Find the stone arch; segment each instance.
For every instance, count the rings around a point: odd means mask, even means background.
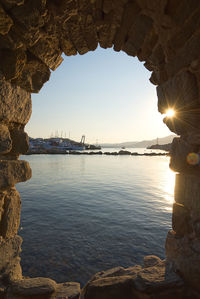
[[[14,298],[21,294],[31,296],[23,291],[27,288],[28,280],[23,281],[19,260],[21,240],[17,233],[20,216],[20,196],[14,187],[15,183],[29,179],[31,175],[31,170],[27,162],[18,160],[19,155],[25,153],[28,147],[28,138],[23,128],[30,118],[31,110],[31,93],[39,91],[50,75],[50,69],[55,70],[62,61],[62,52],[69,56],[84,53],[95,50],[98,44],[104,48],[112,47],[116,51],[124,50],[128,55],[137,56],[152,73],[150,81],[157,86],[158,108],[161,113],[165,112],[166,108],[173,106],[176,110],[176,117],[171,120],[167,117],[164,122],[174,132],[182,137],[174,139],[170,166],[178,172],[176,183],[172,222],[173,230],[168,234],[166,242],[166,253],[168,262],[174,270],[179,271],[188,284],[199,290],[198,282],[200,275],[198,264],[200,260],[199,241],[200,231],[199,196],[200,192],[199,165],[189,165],[186,161],[187,154],[193,152],[198,155],[200,145],[199,122],[200,101],[199,88],[200,74],[199,70],[200,36],[200,0],[153,0],[67,0],[0,0],[0,143],[0,191],[0,233],[1,237],[0,250],[1,254],[0,265],[1,281],[3,285],[2,294],[6,292],[9,282],[12,286],[7,290]],[[59,289],[52,281],[31,280],[35,287],[35,292],[44,298]],[[47,293],[40,293],[38,286],[43,284]],[[88,292],[85,298],[91,298]]]

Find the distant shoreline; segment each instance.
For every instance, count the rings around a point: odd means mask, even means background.
[[[168,152],[164,153],[146,153],[130,152],[126,150],[121,150],[118,152],[112,152],[92,151],[88,152],[82,151],[84,152],[78,151],[58,151],[60,152],[54,151],[39,151],[29,152],[25,154],[27,155],[44,155],[42,154],[51,155],[101,155],[120,156],[170,156],[170,154]]]

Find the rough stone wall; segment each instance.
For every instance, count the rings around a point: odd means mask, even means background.
[[[150,81],[157,86],[158,104],[158,109],[163,114],[168,107],[173,107],[176,111],[176,115],[173,119],[165,118],[166,126],[182,137],[174,140],[172,152],[171,167],[178,172],[177,176],[172,221],[173,231],[169,232],[166,243],[166,250],[167,258],[172,267],[182,275],[194,287],[199,288],[198,283],[200,276],[198,265],[200,257],[200,223],[199,204],[200,198],[199,165],[188,164],[187,155],[192,152],[198,154],[200,143],[200,124],[199,120],[200,102],[199,90],[200,86],[200,0],[53,0],[0,0],[0,254],[0,274],[2,282],[21,278],[21,272],[19,264],[19,258],[21,239],[17,235],[20,219],[20,197],[14,186],[18,182],[25,181],[31,177],[31,171],[27,162],[18,160],[19,156],[27,151],[28,145],[28,139],[23,127],[28,122],[31,112],[31,102],[30,93],[39,91],[43,85],[50,77],[50,70],[55,70],[63,60],[62,53],[69,56],[84,53],[95,50],[99,44],[103,48],[113,47],[115,51],[124,50],[128,55],[137,56],[152,73]],[[14,286],[14,292],[20,295],[19,287]],[[51,283],[49,288],[53,293],[53,287]],[[45,287],[49,283],[44,282]]]

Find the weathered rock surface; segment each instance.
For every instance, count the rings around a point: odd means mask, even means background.
[[[188,154],[193,153],[197,153],[198,151],[198,147],[197,145],[188,143],[186,138],[180,137],[182,138],[174,138],[172,144],[171,149],[171,153],[170,166],[172,169],[181,173],[187,173],[196,175],[200,174],[199,166],[197,165],[191,165],[187,162],[187,158]]]
[[[168,234],[166,245],[167,255],[167,264],[153,256],[145,258],[144,269],[133,267],[128,269],[118,268],[96,274],[84,289],[82,294],[84,298],[98,299],[159,298],[183,298],[183,289],[177,277],[168,270],[168,264],[180,272],[189,285],[199,290],[200,273],[198,268],[200,253],[200,221],[199,202],[200,188],[199,179],[200,175],[199,161],[196,165],[188,163],[187,154],[194,153],[198,156],[200,148],[200,124],[199,120],[200,102],[200,20],[200,1],[196,0],[157,0],[153,1],[145,0],[87,1],[27,0],[0,0],[0,157],[0,231],[2,239],[0,243],[0,273],[12,280],[20,278],[21,272],[19,264],[20,240],[15,235],[19,226],[20,204],[19,196],[15,189],[10,189],[15,183],[29,179],[32,173],[27,162],[17,160],[19,154],[27,152],[28,142],[24,127],[31,115],[31,103],[30,92],[38,92],[50,76],[50,69],[55,70],[63,60],[62,51],[67,55],[83,54],[94,49],[99,45],[104,48],[113,48],[117,51],[123,50],[129,55],[138,57],[152,73],[150,81],[157,86],[159,112],[164,113],[167,108],[176,108],[175,118],[166,117],[164,121],[171,131],[181,135],[181,139],[175,139],[172,146],[170,167],[181,174],[177,176],[175,195],[176,202],[173,206],[172,224],[174,231]],[[59,284],[56,289],[55,284],[39,279],[33,279],[31,284],[25,280],[9,289],[9,298],[16,298],[46,296],[58,296],[54,298],[77,298],[79,292],[77,284]],[[118,154],[130,154],[130,152],[122,151]],[[36,293],[40,290],[45,293]],[[18,290],[17,294],[12,292]]]
[[[56,291],[54,294],[52,294],[50,298],[53,299],[79,299],[80,297],[80,284],[75,282],[65,282],[67,283],[57,284]]]
[[[8,33],[10,29],[13,24],[13,22],[11,18],[6,14],[2,6],[0,4],[0,34],[4,35]]]
[[[0,264],[0,278],[6,278],[13,277],[16,279],[20,279],[22,278],[21,267],[19,266],[20,260],[19,255],[21,251],[21,245],[22,241],[21,237],[20,237],[16,235],[15,237],[7,239],[6,240],[2,238],[0,240],[0,257],[1,255]]]
[[[21,279],[23,280],[16,281],[12,283],[11,288],[12,293],[19,295],[26,296],[32,296],[43,295],[47,295],[51,294],[56,291],[56,282],[48,278],[38,277],[37,278]]]
[[[179,237],[174,231],[170,231],[167,236],[166,243],[166,252],[167,258],[171,264],[171,268],[176,272],[180,273],[180,274],[189,284],[191,286],[199,292],[200,292],[199,279],[200,272],[199,268],[200,258],[200,243],[199,239],[192,239],[189,237]]]
[[[157,257],[153,256],[146,256],[144,263],[147,267],[143,268],[136,266],[131,268],[125,269],[121,267],[116,268],[103,272],[99,272],[91,279],[83,289],[81,295],[81,299],[120,299],[124,298],[128,299],[139,298],[164,298],[182,298],[184,292],[183,281],[178,275],[171,271],[168,265]]]
[[[21,124],[26,124],[28,121],[31,115],[32,109],[31,98],[29,93],[19,87],[16,87],[12,85],[4,79],[2,75],[0,73],[0,121],[9,122],[13,122]]]
[[[12,141],[10,135],[10,131],[9,133],[8,127],[2,124],[0,124],[0,153],[3,154],[7,153],[11,150],[12,146]]]
[[[26,154],[29,148],[29,138],[27,134],[21,129],[15,126],[11,128],[10,129],[10,134],[12,141],[12,147],[11,154]]]
[[[10,160],[8,161],[4,160],[6,161],[1,160],[0,163],[0,189],[2,190],[10,187],[15,185],[17,183],[25,181],[31,178],[32,173],[28,162],[22,160],[20,161]]]
[[[11,190],[5,192],[2,197],[1,199],[4,203],[2,209],[0,225],[0,235],[4,238],[9,238],[14,237],[17,233],[19,226],[20,222],[21,202],[20,196],[18,191],[14,188],[9,189]]]

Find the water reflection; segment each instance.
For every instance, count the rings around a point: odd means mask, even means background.
[[[22,265],[25,276],[48,276],[60,282],[67,281],[79,281],[83,284],[95,273],[101,270],[108,269],[120,265],[126,267],[142,262],[144,255],[155,254],[164,259],[164,244],[167,232],[171,227],[171,210],[173,198],[174,179],[175,175],[169,168],[169,157],[139,157],[129,156],[125,157],[95,156],[47,156],[29,156],[23,157],[30,162],[33,172],[33,178],[29,181],[18,186],[22,199],[22,218],[21,223],[24,229],[19,233],[23,238]]]
[[[165,196],[164,197],[167,203],[168,202],[170,205],[171,206],[166,206],[166,210],[171,211],[172,209],[172,205],[174,201],[174,195],[175,179],[175,172],[173,172],[173,171],[169,169],[165,172],[166,178],[165,177],[166,182],[164,188],[163,188],[165,192]]]

